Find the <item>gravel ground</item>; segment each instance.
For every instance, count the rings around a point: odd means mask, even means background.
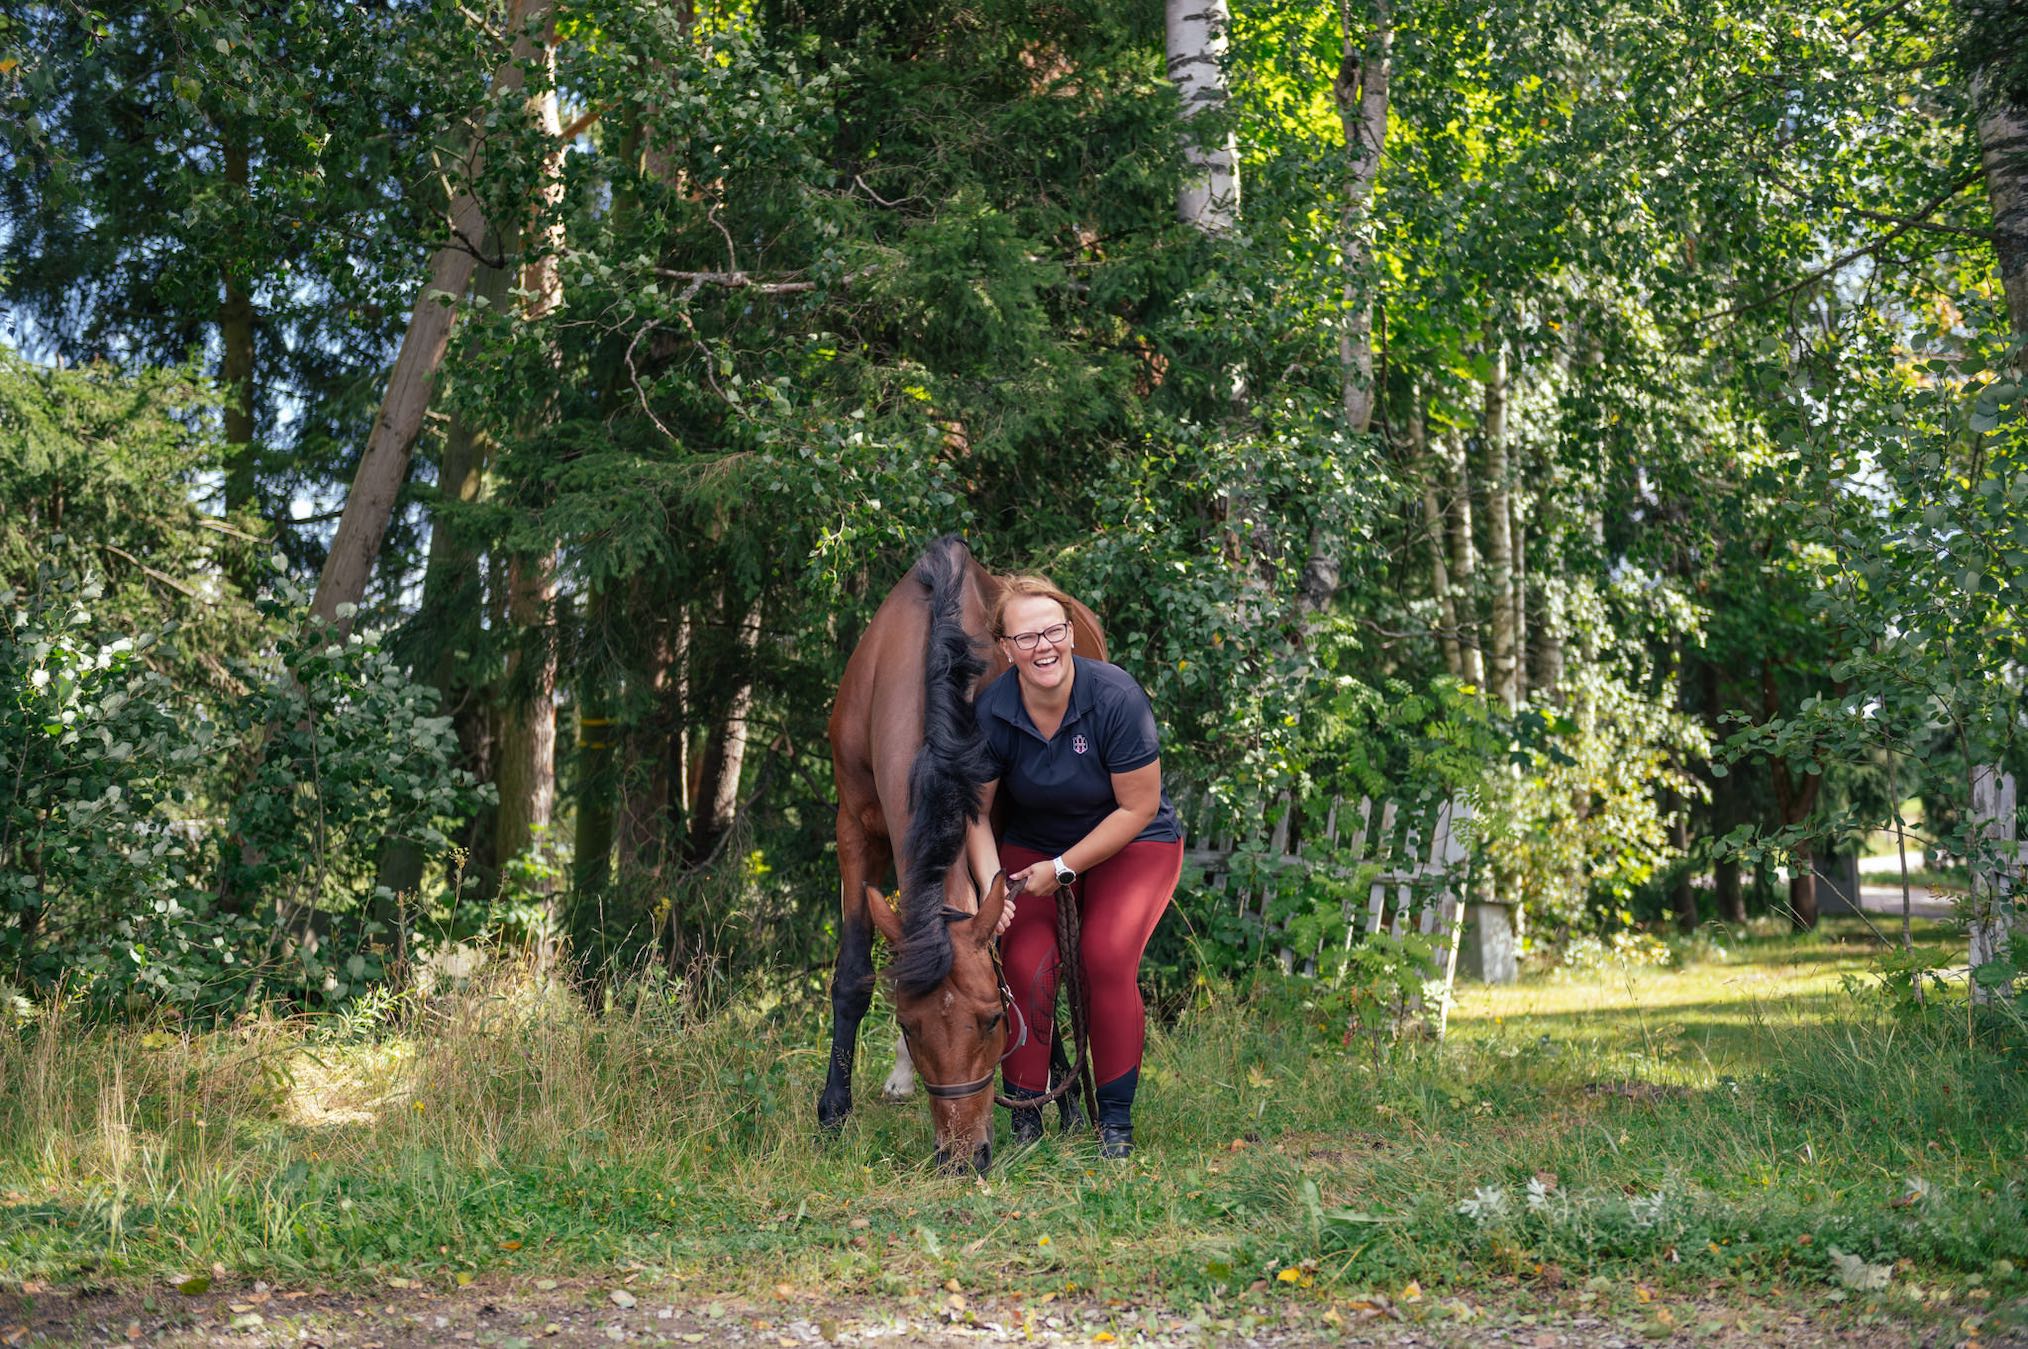
[[[1849,1307],[1817,1308],[1759,1300],[1749,1304],[1657,1300],[1616,1315],[1579,1306],[1531,1304],[1527,1312],[1474,1297],[1433,1295],[1400,1304],[1385,1298],[1309,1298],[1185,1310],[1107,1300],[968,1299],[962,1292],[889,1301],[837,1298],[782,1289],[769,1299],[723,1298],[622,1281],[519,1279],[478,1282],[452,1291],[391,1287],[366,1293],[219,1284],[202,1292],[50,1289],[27,1285],[0,1294],[0,1349],[64,1345],[230,1346],[234,1349],[394,1349],[398,1346],[491,1346],[495,1349],[632,1344],[816,1349],[827,1344],[912,1348],[1003,1344],[1248,1345],[1276,1349],[1349,1344],[1390,1346],[1515,1345],[1538,1349],[1627,1349],[1669,1342],[1721,1346],[2028,1346],[2028,1335],[1982,1326],[1983,1317],[1911,1323],[1867,1316]]]

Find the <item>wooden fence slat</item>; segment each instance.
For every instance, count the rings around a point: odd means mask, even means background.
[[[1462,877],[1469,858],[1456,825],[1472,817],[1468,802],[1447,799],[1435,802],[1432,816],[1427,798],[1404,809],[1396,799],[1382,799],[1376,825],[1373,798],[1362,796],[1356,804],[1357,822],[1344,849],[1337,846],[1346,811],[1345,799],[1335,796],[1326,807],[1321,832],[1334,854],[1330,872],[1346,881],[1370,867],[1363,916],[1356,893],[1343,897],[1347,949],[1362,931],[1402,936],[1413,930],[1435,939],[1431,986],[1443,999],[1438,1011],[1439,1034],[1447,1017],[1464,910]],[[1291,793],[1284,792],[1275,803],[1278,814],[1269,827],[1264,872],[1242,878],[1229,863],[1241,846],[1243,827],[1238,821],[1218,819],[1214,800],[1186,789],[1175,798],[1185,829],[1185,862],[1204,871],[1210,891],[1232,905],[1241,921],[1254,914],[1262,921],[1265,942],[1280,871],[1307,865],[1294,844],[1296,804]],[[1283,972],[1294,973],[1300,954],[1303,974],[1314,977],[1322,949],[1299,953],[1283,943],[1276,951]]]
[[[2017,783],[2014,775],[2002,773],[1997,765],[1978,765],[1972,771],[1972,811],[1983,846],[1975,843],[1971,863],[1973,887],[1968,957],[1969,970],[1974,972],[1982,965],[2008,956],[2010,940],[2028,940],[2028,930],[2016,925],[2013,903],[2016,874],[2021,864],[2022,849],[2017,845]],[[1995,990],[1984,989],[1973,979],[1970,992],[1975,1001],[1984,1002],[1995,997]]]

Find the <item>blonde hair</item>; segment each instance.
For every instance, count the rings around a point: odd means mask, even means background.
[[[994,639],[1005,639],[1004,614],[1009,605],[1017,599],[1037,597],[1053,600],[1062,607],[1066,621],[1073,621],[1074,603],[1070,596],[1047,578],[1036,574],[1017,574],[1000,578],[1001,587],[992,610],[991,629]]]

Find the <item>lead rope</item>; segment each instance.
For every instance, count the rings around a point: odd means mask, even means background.
[[[1085,1109],[1088,1126],[1096,1128],[1097,1115],[1095,1089],[1089,1059],[1088,1013],[1080,958],[1081,924],[1072,890],[1062,886],[1056,891],[1057,911],[1056,932],[1061,982],[1069,1007],[1069,1017],[1074,1064],[1069,1074],[1040,1096],[1016,1098],[995,1091],[995,1103],[1010,1109],[1038,1109],[1058,1100],[1075,1087]],[[1054,1008],[1049,1016],[1052,1035],[1055,1031]]]

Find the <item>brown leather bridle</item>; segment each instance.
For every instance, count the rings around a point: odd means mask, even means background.
[[[1077,958],[1080,936],[1075,900],[1069,887],[1059,887],[1055,893],[1057,905],[1057,939],[1059,963],[1071,1007],[1072,1038],[1077,1054],[1076,1063],[1063,1079],[1041,1095],[1015,1098],[996,1091],[994,1102],[1009,1109],[1037,1109],[1061,1098],[1074,1085],[1084,1084],[1086,1097],[1092,1096],[1087,1078],[1089,1049],[1083,1009],[1082,970]],[[997,942],[992,946],[992,958],[1004,1013],[1019,1025],[1019,1034],[984,1077],[961,1083],[935,1083],[917,1073],[926,1093],[937,1099],[965,1099],[989,1088],[1005,1061],[1029,1041],[1029,1027],[1018,1003],[1007,986]],[[906,1025],[897,1022],[913,1057],[915,1053],[912,1037]],[[1096,1118],[1094,1101],[1087,1101],[1089,1118]]]

